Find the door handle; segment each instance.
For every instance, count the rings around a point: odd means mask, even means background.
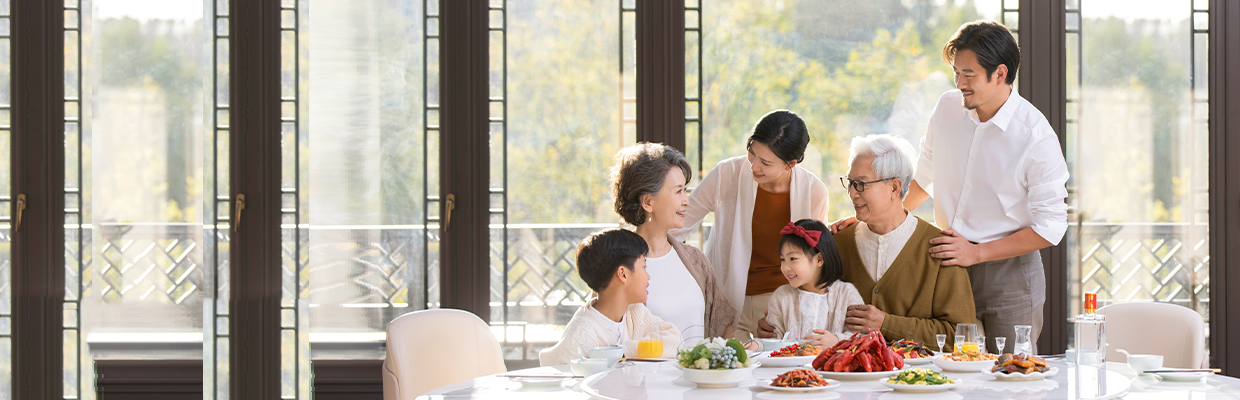
[[[451,217],[452,212],[455,207],[455,199],[454,194],[448,194],[446,197],[446,213],[444,225],[443,229],[446,233],[450,225]]]
[[[15,207],[16,209],[16,215],[14,228],[14,232],[19,232],[22,224],[22,218],[23,212],[26,207],[26,196],[23,194],[18,194]]]
[[[232,225],[234,232],[238,232],[241,220],[241,214],[245,207],[245,198],[244,194],[237,194],[236,197],[234,206],[235,210]]]

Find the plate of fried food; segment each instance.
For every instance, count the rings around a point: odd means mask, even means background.
[[[994,361],[998,359],[997,355],[985,353],[969,350],[971,351],[957,351],[950,354],[942,354],[937,357],[933,358],[933,363],[945,371],[956,372],[977,372],[990,367],[994,366]]]
[[[1049,367],[1044,359],[1032,355],[1007,353],[1001,356],[994,362],[992,366],[981,371],[982,375],[988,375],[1002,381],[1027,381],[1040,380],[1057,374],[1058,368]]]
[[[889,344],[889,348],[899,355],[903,357],[906,364],[915,365],[922,365],[931,363],[935,353],[922,343],[905,339],[900,339]]]
[[[887,346],[885,339],[879,331],[872,331],[865,334],[857,333],[820,353],[807,367],[811,368],[820,375],[826,378],[842,380],[870,380],[896,375],[904,366],[904,359],[898,355]]]
[[[838,381],[822,378],[812,371],[807,369],[800,368],[791,370],[782,374],[771,380],[759,380],[756,386],[762,388],[786,392],[809,392],[830,389],[837,387],[842,384]]]

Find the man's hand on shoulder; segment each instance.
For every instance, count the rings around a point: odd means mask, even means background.
[[[932,246],[929,250],[930,256],[934,258],[941,259],[941,266],[961,266],[966,267],[980,263],[984,261],[980,249],[979,245],[973,243],[966,239],[957,232],[951,229],[947,229],[942,232],[950,236],[934,238],[929,241]]]

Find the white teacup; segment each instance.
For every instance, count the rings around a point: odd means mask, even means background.
[[[1144,373],[1144,371],[1160,369],[1162,366],[1164,357],[1161,355],[1137,354],[1133,354],[1128,356],[1127,360],[1130,367],[1139,375],[1149,375]]]
[[[574,359],[570,361],[570,369],[574,374],[585,377],[601,372],[606,371],[609,367],[610,360],[604,359]]]
[[[784,347],[798,343],[797,341],[791,340],[772,339],[756,338],[753,340],[759,344],[759,351],[764,352],[771,352],[776,351]]]
[[[600,347],[594,347],[589,350],[588,354],[591,359],[604,359],[608,361],[607,366],[609,368],[613,367],[624,355],[623,350],[620,346],[602,346]]]

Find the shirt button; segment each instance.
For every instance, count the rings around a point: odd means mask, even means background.
[[[875,294],[878,294],[879,293],[879,289],[876,288],[874,291]]]

